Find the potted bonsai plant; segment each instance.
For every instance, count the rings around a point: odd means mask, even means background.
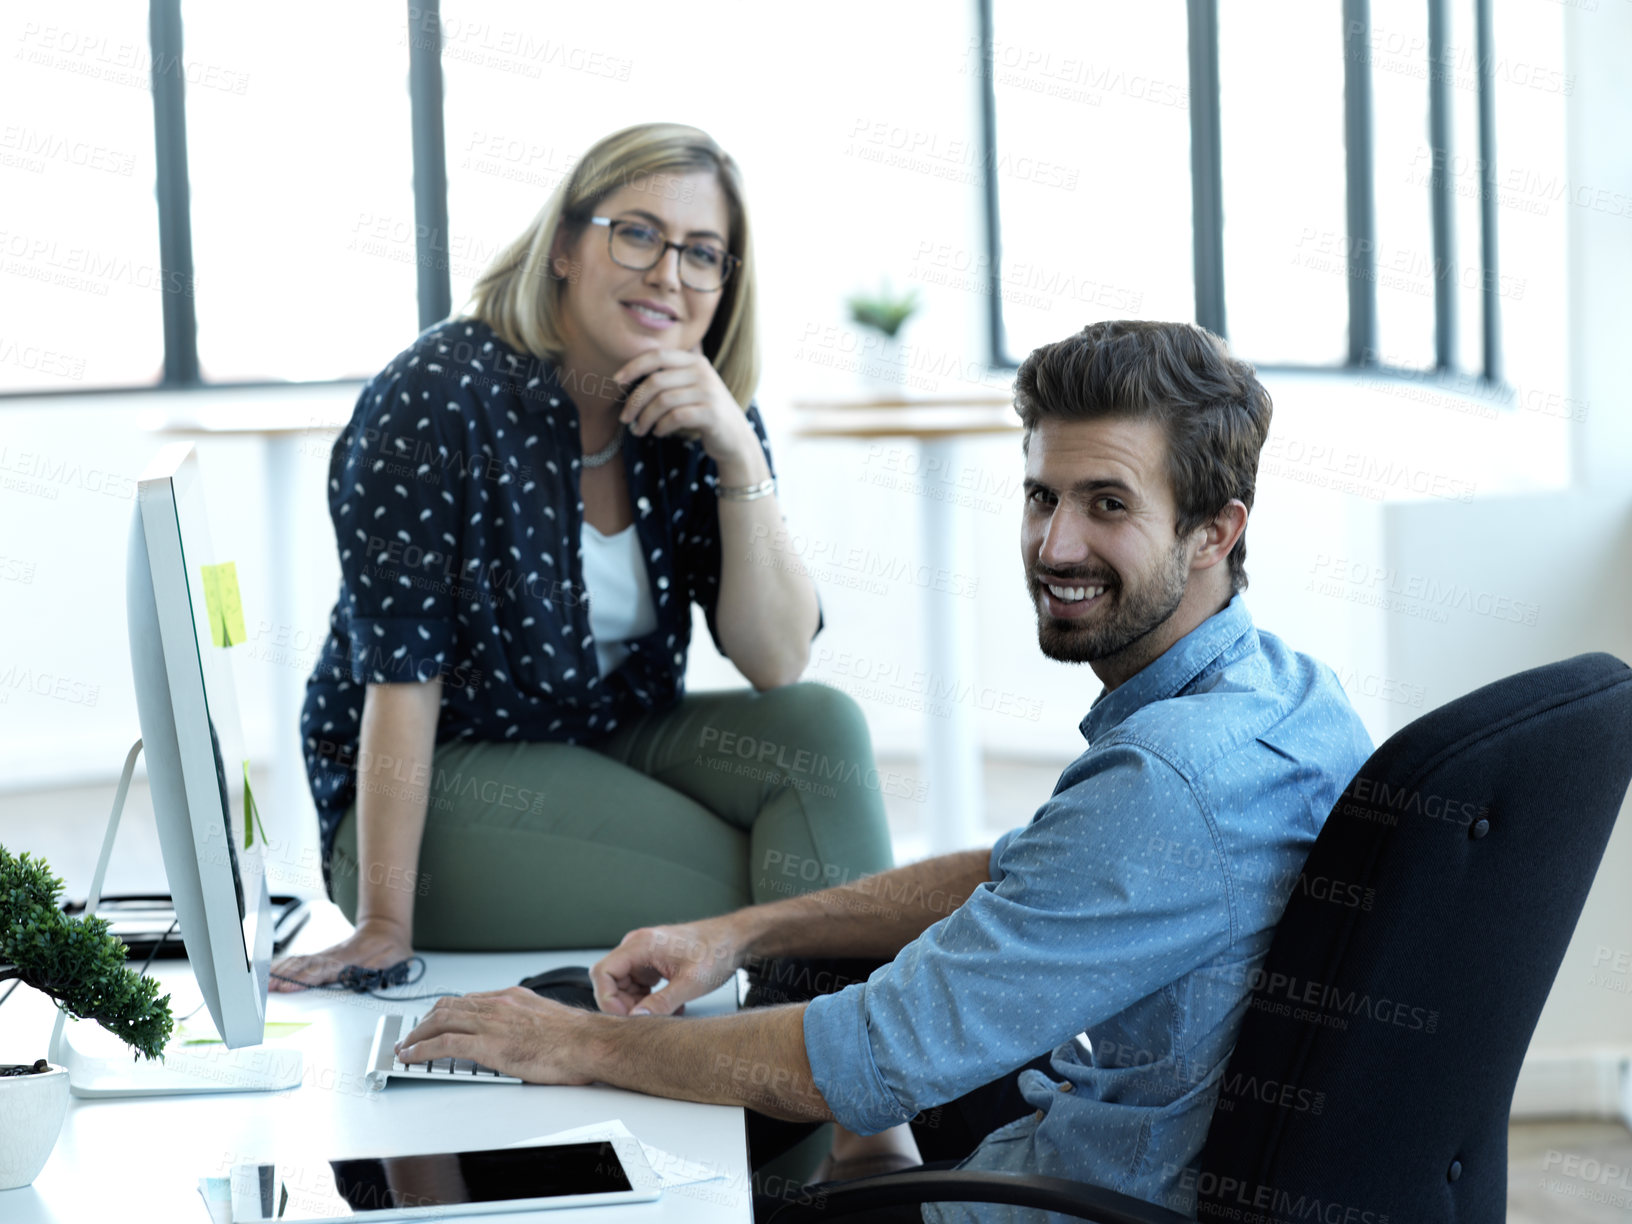
[[[69,918],[60,908],[61,880],[51,874],[46,864],[25,853],[15,857],[0,844],[0,986],[11,979],[45,993],[70,1017],[95,1020],[146,1058],[160,1057],[173,1027],[168,996],[157,998],[158,982],[137,974],[125,964],[126,945],[108,933],[105,920]],[[42,1168],[58,1137],[67,1109],[69,1090],[67,1070],[41,1059],[0,1065],[0,1191],[30,1184]],[[33,1051],[0,1051],[0,1057],[25,1055]]]
[[[865,336],[859,355],[858,370],[864,383],[870,386],[899,389],[905,378],[906,371],[901,361],[901,347],[897,337],[901,328],[918,309],[919,299],[915,289],[897,295],[885,281],[877,293],[855,293],[846,300],[851,321],[875,336]]]

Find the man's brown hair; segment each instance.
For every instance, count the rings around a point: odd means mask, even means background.
[[[1273,403],[1250,364],[1232,355],[1223,339],[1195,324],[1115,320],[1089,324],[1080,333],[1035,349],[1019,367],[1015,385],[1016,408],[1025,428],[1025,444],[1041,419],[1090,420],[1109,418],[1153,419],[1161,424],[1168,444],[1167,469],[1177,508],[1176,533],[1182,537],[1212,519],[1233,498],[1252,509],[1259,457],[1270,423]],[[1247,588],[1245,532],[1228,557],[1233,593]]]

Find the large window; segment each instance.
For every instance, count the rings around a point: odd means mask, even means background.
[[[8,6],[3,21],[6,65],[0,79],[0,261],[0,390],[76,390],[157,383],[163,359],[160,300],[166,284],[160,264],[154,194],[154,131],[148,90],[150,67],[145,9],[120,0],[106,0],[61,10],[42,5]]]
[[[1430,127],[1429,88],[1424,87],[1429,39],[1428,6],[1423,0],[1372,0],[1370,37],[1365,51],[1370,65],[1373,108],[1374,190],[1377,240],[1376,275],[1378,365],[1427,370],[1435,365],[1435,292],[1432,185],[1435,163]],[[1452,263],[1465,262],[1465,244],[1478,230],[1451,231]],[[1459,362],[1464,368],[1479,369],[1477,353],[1471,364]],[[1472,102],[1465,90],[1459,101]]]
[[[406,14],[401,6],[283,4],[247,38],[243,14],[193,0],[93,0],[66,8],[32,1],[6,10],[7,68],[0,76],[0,299],[7,307],[0,329],[0,393],[337,379],[371,374],[413,334],[416,279]]]
[[[1547,325],[1537,301],[1559,301],[1562,225],[1545,223],[1548,183],[1562,183],[1562,98],[1569,93],[1557,6],[1505,6],[1495,20],[1490,0],[1178,0],[1136,6],[1078,5],[1065,17],[1041,0],[983,0],[986,158],[997,168],[989,190],[993,364],[1011,365],[1041,338],[1062,334],[1005,289],[1059,228],[1078,244],[1055,263],[1085,281],[1126,279],[1142,298],[1126,310],[1100,309],[1090,317],[1190,317],[1228,336],[1237,350],[1257,362],[1310,367],[1457,371],[1499,381],[1505,375],[1502,336],[1525,324],[1526,356],[1556,376],[1561,330]],[[1007,148],[1022,139],[1093,159],[1091,190],[1045,225],[1036,187],[1001,173]],[[1115,94],[1180,73],[1189,84],[1184,131],[1176,132],[1155,106],[1131,107]],[[1504,265],[1510,252],[1549,283],[1541,296]],[[1177,254],[1191,263],[1193,276],[1176,270]],[[1552,335],[1532,345],[1532,326]]]
[[[1184,0],[1143,0],[1139,5],[1072,4],[1030,0],[997,6],[988,66],[997,103],[994,175],[1000,195],[1003,238],[999,292],[1010,351],[1022,353],[1093,320],[1106,317],[1172,318],[1189,316],[1194,297],[1191,249],[1188,74],[1184,44],[1170,35],[1184,25]]]
[[[204,381],[317,380],[370,375],[403,346],[415,326],[415,234],[406,78],[408,26],[400,6],[284,4],[247,39],[244,13],[231,6],[188,0],[182,5],[186,61],[197,66],[186,83],[186,138],[200,374]]]
[[[1143,0],[1138,4],[975,0],[979,32],[971,46],[950,23],[925,25],[918,9],[878,7],[863,39],[841,23],[812,23],[798,48],[805,65],[843,60],[852,83],[838,103],[787,107],[791,73],[777,57],[728,50],[759,37],[753,28],[708,37],[730,71],[699,71],[665,21],[610,19],[588,6],[541,15],[527,0],[427,0],[336,8],[295,0],[245,38],[243,21],[198,0],[88,0],[67,11],[29,0],[3,18],[15,49],[0,80],[0,289],[0,394],[360,377],[374,372],[413,332],[464,306],[477,274],[529,221],[590,141],[654,113],[706,127],[740,158],[752,196],[774,188],[776,207],[756,211],[762,267],[787,259],[762,301],[799,299],[797,337],[826,337],[827,310],[806,307],[798,283],[810,236],[830,229],[834,210],[823,159],[840,158],[855,224],[845,229],[844,264],[856,287],[916,251],[907,278],[964,288],[988,318],[993,367],[1099,317],[1196,318],[1259,363],[1447,372],[1560,385],[1563,214],[1594,201],[1563,177],[1563,106],[1574,85],[1563,66],[1560,6],[1471,0]],[[979,120],[976,141],[925,81],[957,75]],[[973,196],[986,200],[985,250],[942,223]],[[723,28],[734,10],[724,3],[696,17]],[[1508,359],[1501,336],[1525,337]],[[806,347],[780,336],[781,357]]]
[[[1216,103],[1221,118],[1225,316],[1232,341],[1258,361],[1340,365],[1347,350],[1349,242],[1344,185],[1344,76],[1343,7],[1338,0],[1221,0],[1218,17],[1219,96]]]
[[[1573,210],[1625,213],[1626,200],[1599,183],[1569,181],[1565,158],[1565,109],[1577,83],[1566,69],[1562,25],[1551,5],[1498,5],[1495,30],[1498,47],[1522,48],[1497,60],[1492,83],[1494,121],[1498,135],[1494,171],[1487,186],[1488,203],[1499,215],[1494,292],[1501,333],[1508,340],[1502,347],[1502,377],[1515,388],[1522,408],[1545,415],[1581,419],[1586,404],[1566,397],[1567,332],[1557,304],[1564,301],[1567,259],[1565,217]],[[1465,158],[1452,166],[1458,197],[1480,197]]]

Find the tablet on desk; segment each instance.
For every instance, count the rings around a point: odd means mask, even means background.
[[[451,1205],[464,1215],[648,1201],[659,1198],[659,1178],[649,1165],[639,1142],[631,1137],[591,1142],[309,1162],[239,1164],[232,1169],[232,1224],[261,1224],[273,1221],[325,1224],[336,1221],[446,1219]]]

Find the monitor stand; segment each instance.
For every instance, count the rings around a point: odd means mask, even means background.
[[[67,1015],[59,1007],[50,1042],[49,1060],[68,1069],[71,1093],[78,1097],[99,1098],[283,1090],[300,1086],[304,1063],[300,1050],[256,1046],[230,1050],[223,1045],[181,1046],[174,1042],[165,1050],[164,1061],[141,1060],[120,1040],[97,1025],[76,1021],[75,1029],[86,1033],[86,1050],[77,1048],[66,1028]],[[127,755],[84,912],[87,919],[96,911],[123,807],[143,741],[137,740]]]

